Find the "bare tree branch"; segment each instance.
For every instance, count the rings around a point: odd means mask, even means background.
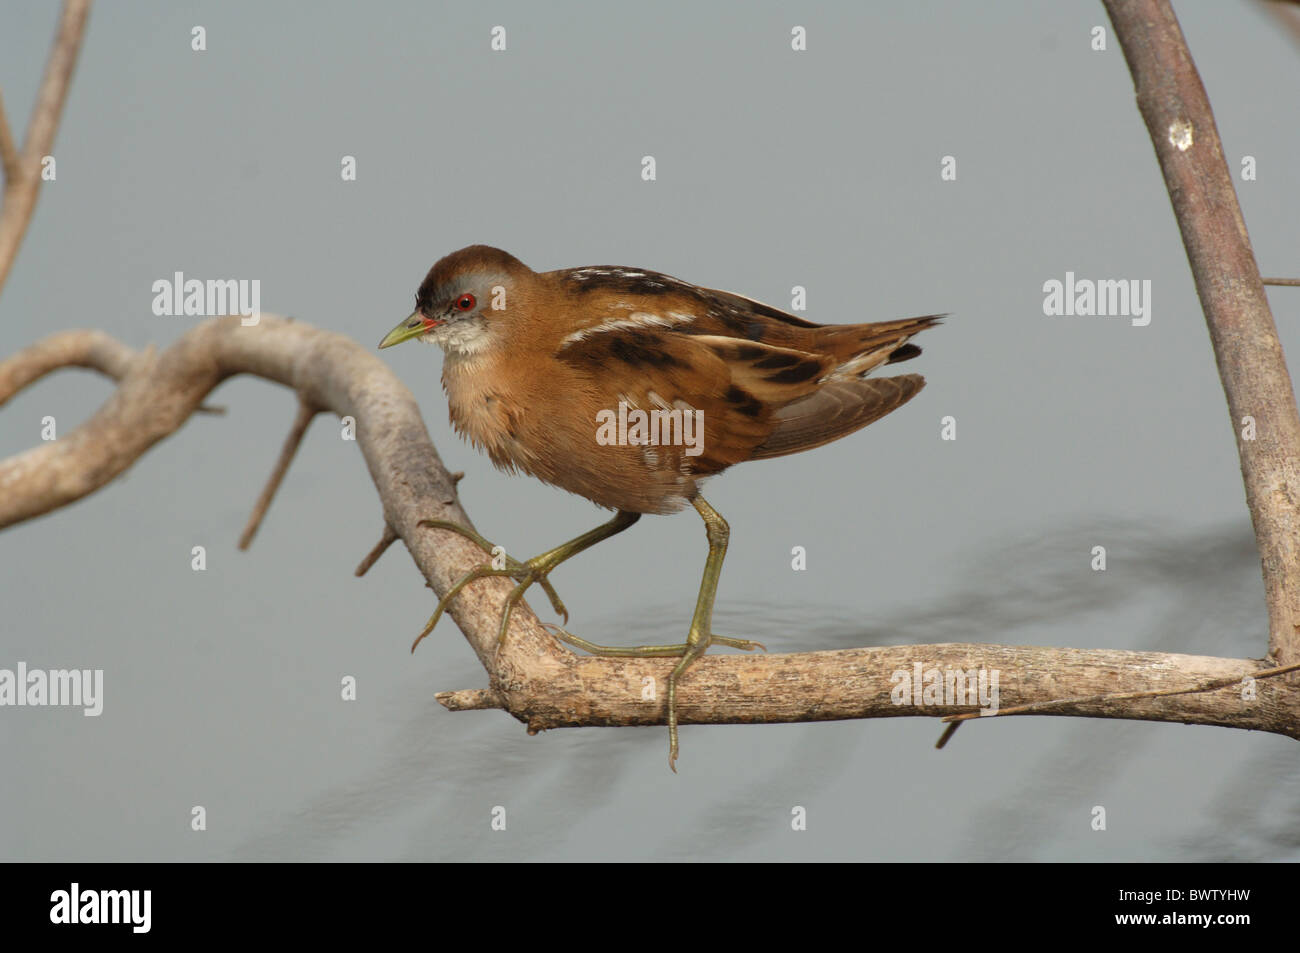
[[[20,352],[21,360],[13,359],[0,363],[0,408],[15,394],[47,374],[64,367],[81,367],[97,371],[114,380],[122,380],[137,355],[133,350],[105,333],[92,330],[63,332],[46,338]]]
[[[28,127],[24,146],[20,154],[16,148],[2,106],[0,106],[0,154],[3,158],[5,185],[0,213],[0,291],[2,291],[35,208],[41,182],[41,165],[43,157],[51,152],[79,51],[91,0],[65,0],[58,30]]]
[[[210,391],[232,374],[251,373],[292,387],[303,406],[356,418],[358,442],[379,495],[387,530],[376,552],[400,536],[436,595],[444,594],[463,573],[489,556],[457,533],[418,527],[421,519],[438,518],[471,525],[456,500],[454,480],[444,469],[428,437],[414,399],[383,363],[346,337],[265,315],[257,327],[242,327],[237,317],[210,320],[194,328],[161,354],[130,352],[96,332],[70,332],[49,338],[0,363],[0,402],[56,365],[55,354],[72,364],[105,363],[126,368],[117,392],[94,416],[64,439],[0,461],[0,527],[31,518],[92,492],[124,471],[154,443],[179,428]],[[1220,725],[1268,731],[1300,738],[1300,691],[1277,679],[1242,688],[1266,670],[1258,661],[1139,652],[939,643],[759,657],[708,655],[693,668],[679,699],[682,723],[748,723],[959,714],[981,706],[976,697],[947,695],[932,704],[921,696],[897,696],[900,673],[998,671],[1000,705],[1052,704],[1051,714]],[[564,726],[658,724],[665,720],[663,684],[675,660],[600,658],[576,655],[549,635],[524,605],[515,612],[506,644],[498,653],[495,634],[502,604],[514,581],[488,578],[467,588],[450,610],[489,674],[490,688],[439,694],[437,699],[452,711],[503,707],[534,731]],[[1123,703],[1110,696],[1118,691],[1139,694]],[[1204,692],[1213,681],[1226,687]]]
[[[1138,106],[1148,128],[1172,202],[1210,334],[1238,448],[1248,504],[1261,557],[1270,625],[1270,656],[1283,665],[1300,660],[1300,422],[1291,381],[1207,96],[1168,0],[1103,0],[1134,77]],[[1247,417],[1255,421],[1255,439],[1242,439]]]
[[[1235,429],[1247,414],[1261,423],[1258,440],[1239,442],[1247,499],[1256,527],[1268,595],[1273,667],[1254,660],[1125,651],[943,643],[762,656],[706,656],[692,669],[678,702],[681,723],[756,723],[906,716],[973,717],[977,708],[1009,714],[1066,715],[1218,725],[1268,731],[1300,739],[1300,684],[1288,675],[1300,656],[1293,619],[1300,619],[1299,415],[1207,100],[1171,10],[1163,0],[1104,0],[1134,75],[1138,98],[1168,184],[1212,338]],[[230,376],[246,372],[283,384],[299,397],[298,416],[249,526],[255,530],[316,411],[355,418],[357,439],[383,507],[384,536],[358,568],[360,574],[400,537],[435,594],[442,595],[469,569],[489,557],[459,533],[420,526],[430,518],[471,525],[456,499],[456,479],[441,466],[412,396],[376,357],[345,337],[265,315],[256,327],[243,327],[238,317],[215,319],[193,328],[164,352],[133,352],[97,331],[55,334],[0,364],[0,404],[45,374],[64,366],[92,367],[120,382],[99,412],[65,438],[0,461],[0,527],[35,517],[95,491],[129,468],[148,448],[182,426],[208,393]],[[534,731],[562,726],[662,724],[666,714],[662,687],[675,659],[580,657],[549,636],[525,604],[515,611],[504,647],[495,640],[500,609],[513,581],[487,577],[464,590],[449,611],[489,674],[489,688],[438,694],[449,710],[504,708]],[[86,5],[70,0],[50,70],[64,76],[52,113],[55,126],[68,75]],[[996,708],[966,690],[974,674],[999,675]],[[45,88],[37,113],[52,114]],[[54,130],[42,126],[27,145]],[[69,25],[72,10],[81,9],[80,23]]]

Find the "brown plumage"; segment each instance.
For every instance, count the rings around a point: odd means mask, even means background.
[[[774,457],[817,447],[860,429],[906,402],[923,387],[923,377],[866,378],[875,368],[920,354],[908,338],[933,325],[939,316],[858,325],[818,325],[738,295],[695,286],[649,270],[604,266],[536,273],[505,252],[479,244],[448,255],[432,268],[417,294],[417,314],[434,323],[423,336],[448,350],[443,375],[453,425],[503,469],[521,471],[611,508],[640,513],[676,511],[694,496],[702,479],[746,460]],[[597,443],[597,413],[618,413],[620,401],[631,411],[702,411],[703,439],[697,455],[681,444],[642,445]],[[465,293],[476,298],[471,312],[458,312],[453,304]]]

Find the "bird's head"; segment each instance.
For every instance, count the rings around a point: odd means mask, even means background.
[[[447,255],[432,267],[417,291],[415,310],[387,334],[379,344],[381,349],[413,339],[438,344],[447,352],[469,355],[489,345],[495,338],[494,329],[508,313],[512,293],[533,274],[527,266],[504,251],[485,245],[472,245]]]

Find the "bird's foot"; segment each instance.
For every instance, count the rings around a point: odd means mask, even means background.
[[[568,632],[559,625],[542,623],[556,639],[581,649],[590,654],[603,657],[680,657],[688,650],[689,643],[640,646],[610,646],[594,643]],[[726,646],[747,651],[761,650],[766,651],[766,647],[760,642],[715,635],[710,635],[710,644]]]
[[[463,575],[440,600],[432,616],[412,645],[412,651],[433,629],[454,598],[470,583],[479,578],[508,577],[519,583],[507,598],[498,632],[498,645],[504,642],[512,610],[532,584],[540,584],[547,595],[555,611],[568,622],[568,611],[547,577],[555,564],[541,556],[522,562],[509,555],[476,532],[460,525],[442,520],[422,520],[416,525],[453,531],[468,538],[494,558],[492,563],[480,564]],[[503,561],[501,567],[495,564],[497,560]]]
[[[680,657],[679,661],[670,675],[668,682],[668,718],[670,742],[669,765],[674,772],[679,750],[676,705],[676,689],[678,681],[687,668],[713,644],[722,645],[747,651],[766,648],[762,643],[711,634],[702,635],[693,630],[686,643],[624,647],[601,645],[576,636],[557,625],[545,624],[546,628],[559,640],[579,648],[593,655],[604,657]]]
[[[679,751],[676,700],[678,682],[689,666],[698,658],[704,654],[714,638],[707,629],[702,631],[694,621],[688,635],[685,651],[670,674],[668,680],[668,721],[670,746],[669,761],[670,769],[676,774],[675,766]]]

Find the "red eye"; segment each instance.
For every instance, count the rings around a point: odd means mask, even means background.
[[[457,310],[465,312],[472,310],[476,303],[475,295],[467,293],[458,298],[454,305]]]

